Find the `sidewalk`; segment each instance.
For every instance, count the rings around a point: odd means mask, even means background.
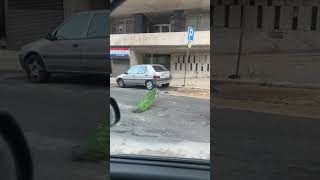
[[[186,86],[184,86],[188,88],[199,89],[206,90],[210,90],[210,78],[195,78],[193,79],[186,79]],[[173,87],[183,87],[184,83],[184,79],[173,78],[171,84],[169,84]]]
[[[191,89],[195,89],[210,90],[210,79],[208,78],[200,78],[196,79],[187,79],[186,82],[186,86],[183,88]],[[182,88],[184,83],[184,79],[172,79],[171,84],[170,82],[170,87],[181,88]],[[113,86],[117,86],[116,78],[114,77],[110,77],[110,84]]]
[[[0,71],[20,71],[22,70],[20,66],[18,57],[18,53],[17,51],[5,50],[0,49]]]
[[[166,87],[160,89],[163,93],[176,96],[181,96],[197,98],[204,99],[210,99],[210,81],[207,77],[207,79],[190,79],[186,81],[186,85],[185,87],[183,86],[184,80],[182,79],[173,79],[168,88]],[[111,87],[116,87],[118,86],[115,77],[110,77],[110,83]]]
[[[292,88],[287,87],[287,88],[272,86],[261,86],[253,84],[248,84],[220,83],[215,83],[215,88],[216,90],[213,95],[213,99],[215,107],[224,107],[262,112],[273,113],[285,115],[306,117],[315,118],[320,118],[320,89]]]
[[[282,87],[289,88],[295,88],[312,89],[320,89],[320,85],[315,84],[303,83],[305,84],[300,84],[289,82],[273,82],[263,81],[251,80],[233,79],[214,79],[210,80],[212,81],[214,85],[224,84],[243,85],[247,85],[266,86]]]

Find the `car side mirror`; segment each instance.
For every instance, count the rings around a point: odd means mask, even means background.
[[[55,38],[54,36],[54,40],[64,40],[64,37],[60,36],[56,36]]]
[[[120,112],[119,107],[116,101],[114,100],[116,99],[110,98],[110,112],[109,110],[110,116],[110,127],[111,127],[117,124],[120,120]]]
[[[127,70],[124,74],[128,74]]]
[[[12,118],[9,114],[0,112],[0,169],[1,179],[16,179],[33,180],[33,165],[30,150],[23,132],[19,126],[15,119]]]
[[[45,38],[50,41],[54,41],[55,39],[54,35],[52,34],[54,33],[48,33]]]

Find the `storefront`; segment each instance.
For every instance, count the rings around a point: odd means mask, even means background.
[[[122,74],[129,69],[130,65],[130,59],[129,52],[129,48],[110,48],[110,54],[112,70],[112,75],[114,76],[118,76],[118,75]]]

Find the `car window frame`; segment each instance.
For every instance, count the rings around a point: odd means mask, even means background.
[[[155,72],[163,72],[170,71],[162,65],[152,65],[152,69],[153,68]],[[156,71],[156,68],[155,70],[154,66],[158,66],[162,68],[164,70],[162,71]]]
[[[106,38],[110,38],[110,19],[109,17],[109,22],[108,22],[109,24],[109,34],[108,31],[106,36],[96,37],[88,37],[89,33],[89,30],[93,21],[94,17],[99,14],[104,14],[108,17],[110,14],[110,12],[98,12],[100,13],[95,13],[91,14],[92,16],[90,20],[89,25],[87,29],[86,35],[86,39],[97,39]],[[108,20],[108,18],[106,19]]]
[[[147,70],[147,66],[145,65],[139,65],[137,72],[137,74],[146,74]],[[139,73],[139,71],[140,67],[144,67],[144,72],[143,73]]]
[[[86,35],[88,31],[89,26],[93,17],[93,15],[89,13],[81,13],[79,14],[73,15],[71,16],[60,25],[54,30],[54,37],[55,41],[59,41],[63,40],[61,41],[72,40],[79,40],[86,39]],[[56,36],[58,31],[67,23],[74,17],[81,15],[88,15],[89,17],[87,24],[87,26],[85,32],[83,33],[81,38],[77,38],[63,39],[57,39]]]
[[[138,70],[138,68],[141,66],[137,65],[133,65],[135,66],[130,67],[127,72],[129,74],[137,74]],[[134,67],[138,67],[136,73],[129,73],[129,70]]]

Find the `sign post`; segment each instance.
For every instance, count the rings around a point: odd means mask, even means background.
[[[188,36],[187,34],[188,43],[187,56],[186,56],[187,58],[185,62],[185,69],[184,80],[184,84],[183,86],[187,85],[186,84],[186,77],[187,67],[187,63],[189,60],[189,52],[192,46],[192,41],[193,43],[195,33],[195,29],[191,27],[188,27]]]

